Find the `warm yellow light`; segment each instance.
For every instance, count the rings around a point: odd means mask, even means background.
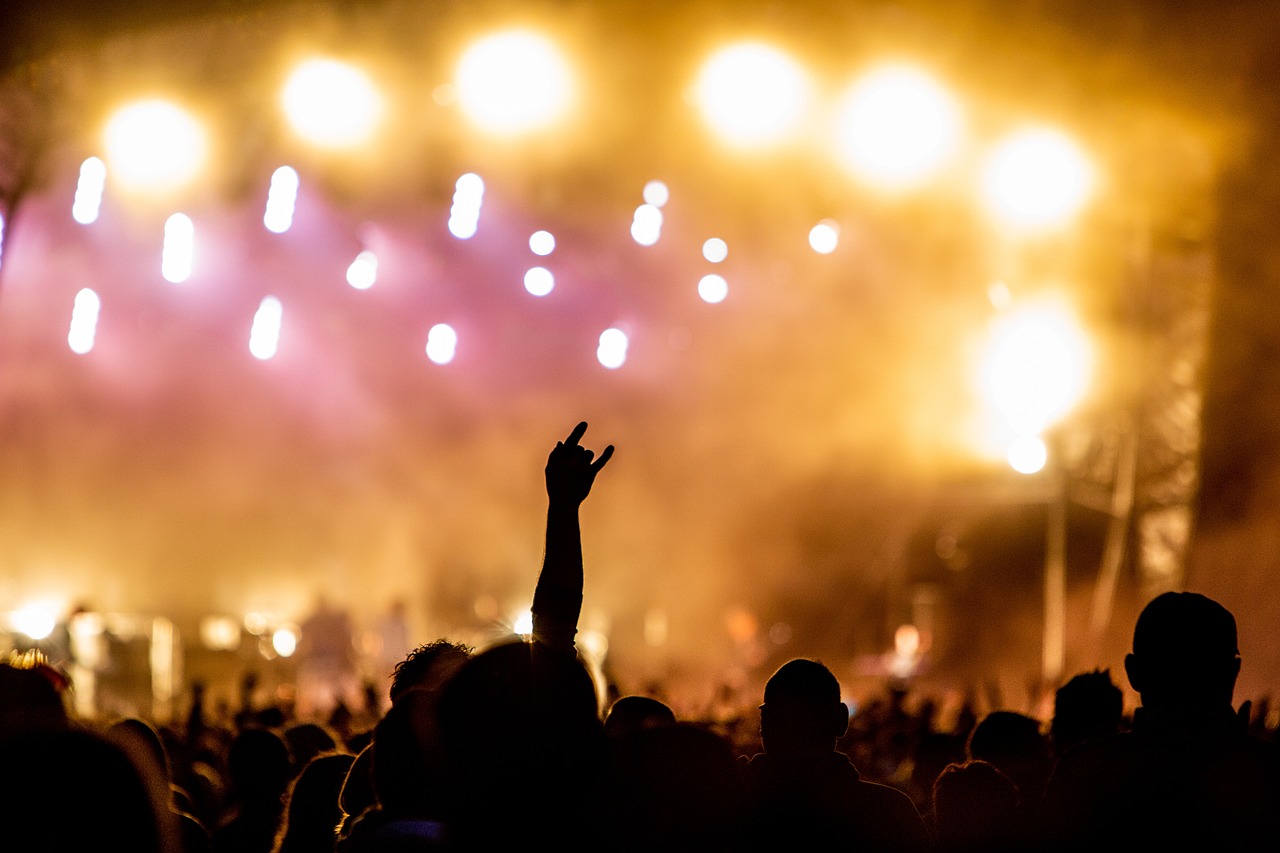
[[[201,127],[189,113],[167,101],[153,99],[135,102],[120,109],[108,121],[105,131],[106,158],[113,180],[130,188],[149,191],[177,189],[196,176],[203,165],[206,154],[206,141]]]
[[[1043,229],[1063,224],[1076,214],[1088,200],[1095,182],[1094,170],[1082,150],[1069,138],[1057,130],[1036,128],[1022,131],[1006,139],[990,155],[983,172],[983,196],[990,213],[1006,225],[1023,229]]]
[[[355,67],[330,59],[311,59],[300,64],[289,77],[281,93],[281,101],[288,121],[298,135],[312,144],[327,148],[349,148],[367,141],[377,128],[383,113],[383,98],[367,75]]]
[[[910,67],[892,66],[876,70],[858,81],[845,95],[839,111],[838,138],[840,153],[847,166],[858,176],[869,183],[892,189],[913,187],[932,176],[956,150],[961,134],[960,110],[953,98],[927,74]]]
[[[982,372],[984,388],[988,398],[1002,414],[1016,436],[1037,436],[1074,406],[1083,395],[1091,369],[1090,347],[1080,326],[1067,308],[1057,302],[1046,302],[1012,310],[997,320]]]
[[[462,57],[456,72],[456,85],[459,104],[468,118],[483,130],[501,134],[514,134],[544,127],[562,116],[567,110],[573,98],[573,82],[569,67],[555,46],[548,40],[531,32],[516,30],[492,35],[474,44]]]
[[[1047,449],[1042,439],[1037,436],[1018,436],[1011,443],[1008,449],[1007,458],[1010,466],[1016,471],[1023,474],[1033,474],[1042,470],[1047,462]]]
[[[779,140],[795,127],[807,106],[809,98],[809,84],[805,74],[793,60],[775,48],[759,43],[743,43],[720,50],[705,65],[696,84],[696,101],[710,127],[728,143],[746,147],[766,145]]]
[[[290,657],[295,653],[300,637],[300,631],[295,626],[282,626],[273,632],[271,640],[273,649],[282,657]]]

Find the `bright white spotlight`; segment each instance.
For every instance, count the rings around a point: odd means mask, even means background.
[[[717,238],[710,238],[704,242],[702,249],[703,256],[709,263],[721,263],[727,258],[728,252],[727,244],[723,239]]]
[[[365,250],[360,252],[347,269],[346,278],[351,287],[362,290],[369,289],[376,282],[378,263],[376,254],[370,250]]]
[[[728,283],[721,275],[709,274],[702,277],[697,287],[700,298],[710,304],[716,304],[724,301],[728,294]]]
[[[429,331],[426,346],[426,354],[431,361],[437,364],[442,365],[450,363],[455,357],[458,337],[455,331],[451,326],[441,323],[433,326]]]
[[[647,203],[639,206],[634,213],[631,234],[634,240],[642,246],[652,246],[659,240],[663,221],[663,216],[661,210],[655,206]]]
[[[555,237],[550,232],[543,230],[539,230],[530,236],[529,243],[530,249],[535,255],[544,256],[550,255],[554,250],[556,245]]]
[[[76,222],[86,225],[95,222],[98,218],[105,185],[106,173],[106,164],[99,157],[89,157],[81,165],[72,208],[72,216]]]
[[[531,636],[533,629],[533,615],[531,611],[527,609],[520,612],[514,619],[512,625],[512,631],[516,634],[525,637]]]
[[[1035,128],[1019,132],[1009,137],[992,152],[984,167],[982,189],[985,202],[990,213],[1006,225],[1021,229],[1045,229],[1064,224],[1082,208],[1092,193],[1095,177],[1091,164],[1076,143],[1059,131],[1045,128]]]
[[[263,221],[266,228],[273,233],[281,234],[289,230],[293,221],[299,185],[299,174],[290,166],[281,166],[275,170],[271,178]]]
[[[499,33],[482,39],[466,51],[457,68],[456,85],[459,104],[468,118],[483,130],[501,134],[514,134],[541,128],[562,117],[573,99],[573,84],[569,68],[555,46],[549,40],[530,32],[517,30]]]
[[[839,225],[834,220],[826,219],[815,225],[811,230],[808,238],[811,249],[820,254],[831,254],[839,245]]]
[[[311,144],[326,148],[349,148],[367,141],[377,128],[383,113],[383,99],[367,74],[352,66],[335,60],[318,58],[302,62],[290,75],[281,93],[281,102],[287,118],[296,133]]]
[[[747,147],[755,147],[777,142],[795,127],[807,107],[809,96],[809,83],[803,71],[792,59],[777,49],[758,43],[743,43],[720,50],[705,65],[696,84],[695,97],[705,119],[714,131],[730,144]]]
[[[549,270],[543,267],[533,267],[527,271],[524,277],[524,285],[527,292],[534,296],[541,297],[548,295],[554,288],[554,276]]]
[[[292,626],[283,626],[272,632],[272,647],[280,656],[286,658],[292,656],[296,651],[300,637],[300,633],[298,629]]]
[[[1033,474],[1043,469],[1047,462],[1047,448],[1040,436],[1019,436],[1014,438],[1009,447],[1007,457],[1009,465],[1016,471],[1023,474]]]
[[[11,616],[11,627],[33,640],[42,640],[49,636],[56,626],[56,616],[52,608],[41,604],[28,604],[15,611]]]
[[[448,226],[451,233],[458,239],[469,239],[477,233],[485,188],[483,179],[473,173],[465,173],[456,181]]]
[[[600,334],[597,352],[597,357],[600,364],[606,368],[612,370],[620,368],[626,361],[629,341],[626,333],[617,328],[609,328]]]
[[[644,202],[658,208],[662,207],[669,201],[670,195],[668,187],[664,182],[657,180],[652,180],[647,182],[643,190],[643,198]]]
[[[162,256],[162,276],[171,283],[182,283],[189,279],[192,273],[194,252],[194,224],[189,217],[181,213],[175,213],[166,220]]]
[[[281,302],[273,296],[266,296],[262,300],[253,320],[250,335],[249,348],[252,355],[259,360],[269,360],[277,354],[283,311]]]
[[[105,135],[106,158],[115,179],[131,188],[150,191],[173,189],[187,183],[197,174],[204,163],[206,148],[204,133],[194,118],[176,105],[162,100],[144,100],[128,105],[114,114],[106,126]]]
[[[68,337],[68,345],[74,353],[83,355],[91,351],[94,345],[101,303],[96,293],[92,289],[84,288],[77,293],[74,301],[71,321]]]
[[[847,166],[864,181],[889,189],[901,189],[918,185],[937,171],[957,148],[961,129],[960,111],[952,97],[927,74],[909,67],[891,66],[874,71],[857,82],[845,96],[839,111],[838,138],[841,155]]]

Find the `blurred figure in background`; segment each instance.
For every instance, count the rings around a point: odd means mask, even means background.
[[[329,717],[340,704],[350,707],[358,706],[360,701],[357,652],[355,648],[352,622],[347,612],[331,606],[325,596],[319,595],[315,610],[302,622],[297,654],[298,663],[297,686],[297,713],[300,718]]]

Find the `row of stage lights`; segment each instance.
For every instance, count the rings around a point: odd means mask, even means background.
[[[691,89],[692,99],[710,130],[728,146],[759,151],[800,136],[833,140],[834,157],[866,184],[891,192],[916,190],[957,158],[965,143],[965,117],[958,100],[925,70],[901,63],[877,66],[856,80],[836,102],[833,118],[817,131],[812,120],[818,102],[812,77],[785,52],[759,41],[728,45],[708,58]],[[553,41],[527,30],[499,32],[475,43],[460,57],[452,82],[438,87],[432,95],[439,104],[456,104],[471,123],[484,132],[509,137],[542,130],[563,119],[577,100],[572,69]],[[987,210],[1003,224],[1019,229],[1052,227],[1070,218],[1087,200],[1094,183],[1094,169],[1080,147],[1063,132],[1043,125],[1018,128],[987,151],[978,187]],[[388,105],[374,78],[355,64],[322,56],[298,63],[280,87],[279,103],[288,125],[305,142],[324,149],[353,149],[371,142],[385,122]],[[105,133],[105,155],[116,181],[143,190],[172,190],[198,176],[207,158],[207,134],[195,116],[169,100],[149,99],[126,104],[109,119]]]

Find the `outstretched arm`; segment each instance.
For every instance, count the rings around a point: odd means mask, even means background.
[[[581,606],[584,579],[579,517],[579,507],[590,492],[596,476],[612,456],[614,449],[611,444],[597,457],[579,443],[588,425],[584,421],[575,427],[566,440],[558,442],[549,455],[545,470],[548,504],[545,553],[533,600],[533,637],[539,642],[572,652]]]

